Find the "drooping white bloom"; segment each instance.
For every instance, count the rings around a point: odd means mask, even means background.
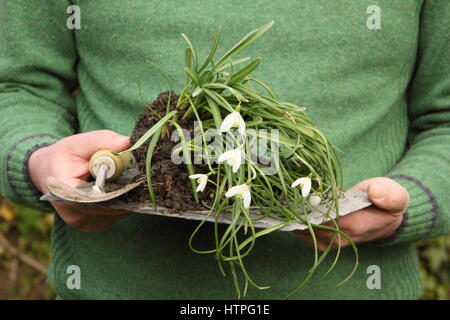
[[[296,187],[300,185],[301,189],[302,196],[305,198],[307,197],[311,190],[311,179],[307,177],[302,177],[304,178],[299,178],[294,181],[291,186],[292,188]]]
[[[201,192],[204,190],[208,180],[208,176],[205,174],[195,174],[188,177],[191,179],[196,179],[198,184],[196,191],[197,192]]]
[[[238,111],[234,111],[225,117],[222,123],[220,128],[220,132],[226,132],[230,130],[231,128],[236,127],[241,135],[244,136],[246,127],[245,123],[242,117]]]
[[[321,198],[318,196],[312,195],[309,197],[309,201],[312,206],[315,207],[319,205],[321,201]]]
[[[228,165],[232,166],[232,170],[234,174],[235,173],[237,172],[241,164],[242,160],[242,152],[239,148],[227,151],[220,155],[218,159],[218,163],[221,163],[226,161]]]
[[[242,199],[243,201],[244,208],[249,208],[251,200],[251,198],[250,187],[246,184],[241,184],[243,185],[238,185],[231,188],[226,192],[225,196],[228,198],[234,196],[236,196]]]

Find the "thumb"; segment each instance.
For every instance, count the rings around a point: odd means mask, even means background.
[[[369,179],[371,180],[367,185],[367,193],[370,201],[377,207],[384,210],[396,215],[399,214],[403,214],[406,210],[408,206],[409,202],[409,195],[406,189],[394,180],[380,177],[380,178]]]
[[[110,150],[116,152],[124,151],[130,147],[130,138],[110,130],[98,130],[74,135],[68,138],[70,143],[69,144],[71,149],[76,152],[78,156],[85,158],[89,158],[96,152],[102,149]]]

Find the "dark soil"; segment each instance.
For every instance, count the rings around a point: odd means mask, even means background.
[[[170,208],[177,211],[193,209],[204,209],[206,208],[196,203],[193,197],[191,185],[188,172],[186,167],[183,163],[178,165],[172,162],[171,157],[172,150],[177,143],[170,140],[170,136],[175,128],[168,124],[169,134],[161,136],[154,150],[151,162],[152,183],[158,207]],[[154,125],[160,120],[148,107],[139,116],[131,137],[131,143],[133,144]],[[170,110],[174,110],[178,101],[177,95],[167,91],[159,94],[158,98],[149,105],[152,109],[162,116],[165,115],[169,97],[170,97]],[[129,192],[125,199],[130,202],[151,202],[147,184],[146,184]],[[146,157],[148,146],[150,139],[147,142],[133,152],[139,169],[145,176],[146,164]],[[201,193],[199,193],[200,201],[210,201],[214,189],[210,185]],[[193,133],[193,120],[187,121],[177,120],[181,127],[189,130]],[[195,165],[195,173],[203,173],[207,170],[201,165]]]

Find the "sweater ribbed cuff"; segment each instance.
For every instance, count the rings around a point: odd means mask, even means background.
[[[2,183],[8,187],[3,190],[5,197],[13,201],[39,210],[46,211],[53,209],[50,204],[39,200],[39,197],[42,195],[33,184],[29,175],[28,168],[28,160],[32,153],[38,149],[52,144],[59,140],[56,136],[49,134],[34,134],[32,135],[21,139],[14,144],[6,151],[5,158],[6,171],[5,174],[6,184]]]
[[[436,199],[430,190],[421,182],[417,179],[413,177],[401,174],[391,175],[390,178],[396,181],[404,187],[409,192],[410,198],[410,202],[407,210],[404,215],[402,223],[395,233],[389,237],[376,242],[379,245],[389,245],[408,242],[416,242],[428,238],[431,234],[436,224],[438,207]]]

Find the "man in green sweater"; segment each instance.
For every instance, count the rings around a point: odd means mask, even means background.
[[[422,295],[415,241],[449,233],[450,209],[450,2],[446,0],[374,0],[200,1],[117,1],[15,0],[0,3],[0,193],[13,201],[45,210],[50,207],[37,199],[46,191],[45,179],[50,175],[74,185],[80,184],[87,175],[89,157],[98,149],[125,150],[129,145],[128,137],[142,107],[137,85],[140,80],[146,101],[151,101],[166,88],[158,73],[145,65],[148,58],[175,79],[182,80],[184,44],[179,33],[187,33],[205,55],[219,25],[223,25],[222,48],[227,48],[247,32],[271,20],[276,20],[275,26],[247,52],[264,58],[257,76],[268,82],[283,99],[306,106],[308,114],[341,151],[345,187],[367,191],[375,206],[349,215],[341,220],[341,227],[358,243],[360,266],[353,277],[339,288],[334,287],[351,270],[354,259],[351,248],[344,248],[335,270],[325,278],[320,277],[332,261],[331,255],[295,299],[416,299]],[[52,258],[48,281],[62,299],[218,299],[235,297],[231,276],[222,277],[212,256],[196,255],[188,249],[187,238],[198,223],[146,215],[117,213],[52,202],[56,212],[52,238]],[[313,259],[313,251],[305,234],[276,232],[259,239],[247,263],[248,271],[258,283],[272,286],[268,291],[250,288],[246,299],[274,299],[284,297],[306,276]],[[319,232],[319,245],[323,247],[330,235]],[[71,94],[75,88],[80,88],[75,100]],[[78,277],[77,282],[70,282],[75,272]],[[376,270],[378,283],[373,285]]]

